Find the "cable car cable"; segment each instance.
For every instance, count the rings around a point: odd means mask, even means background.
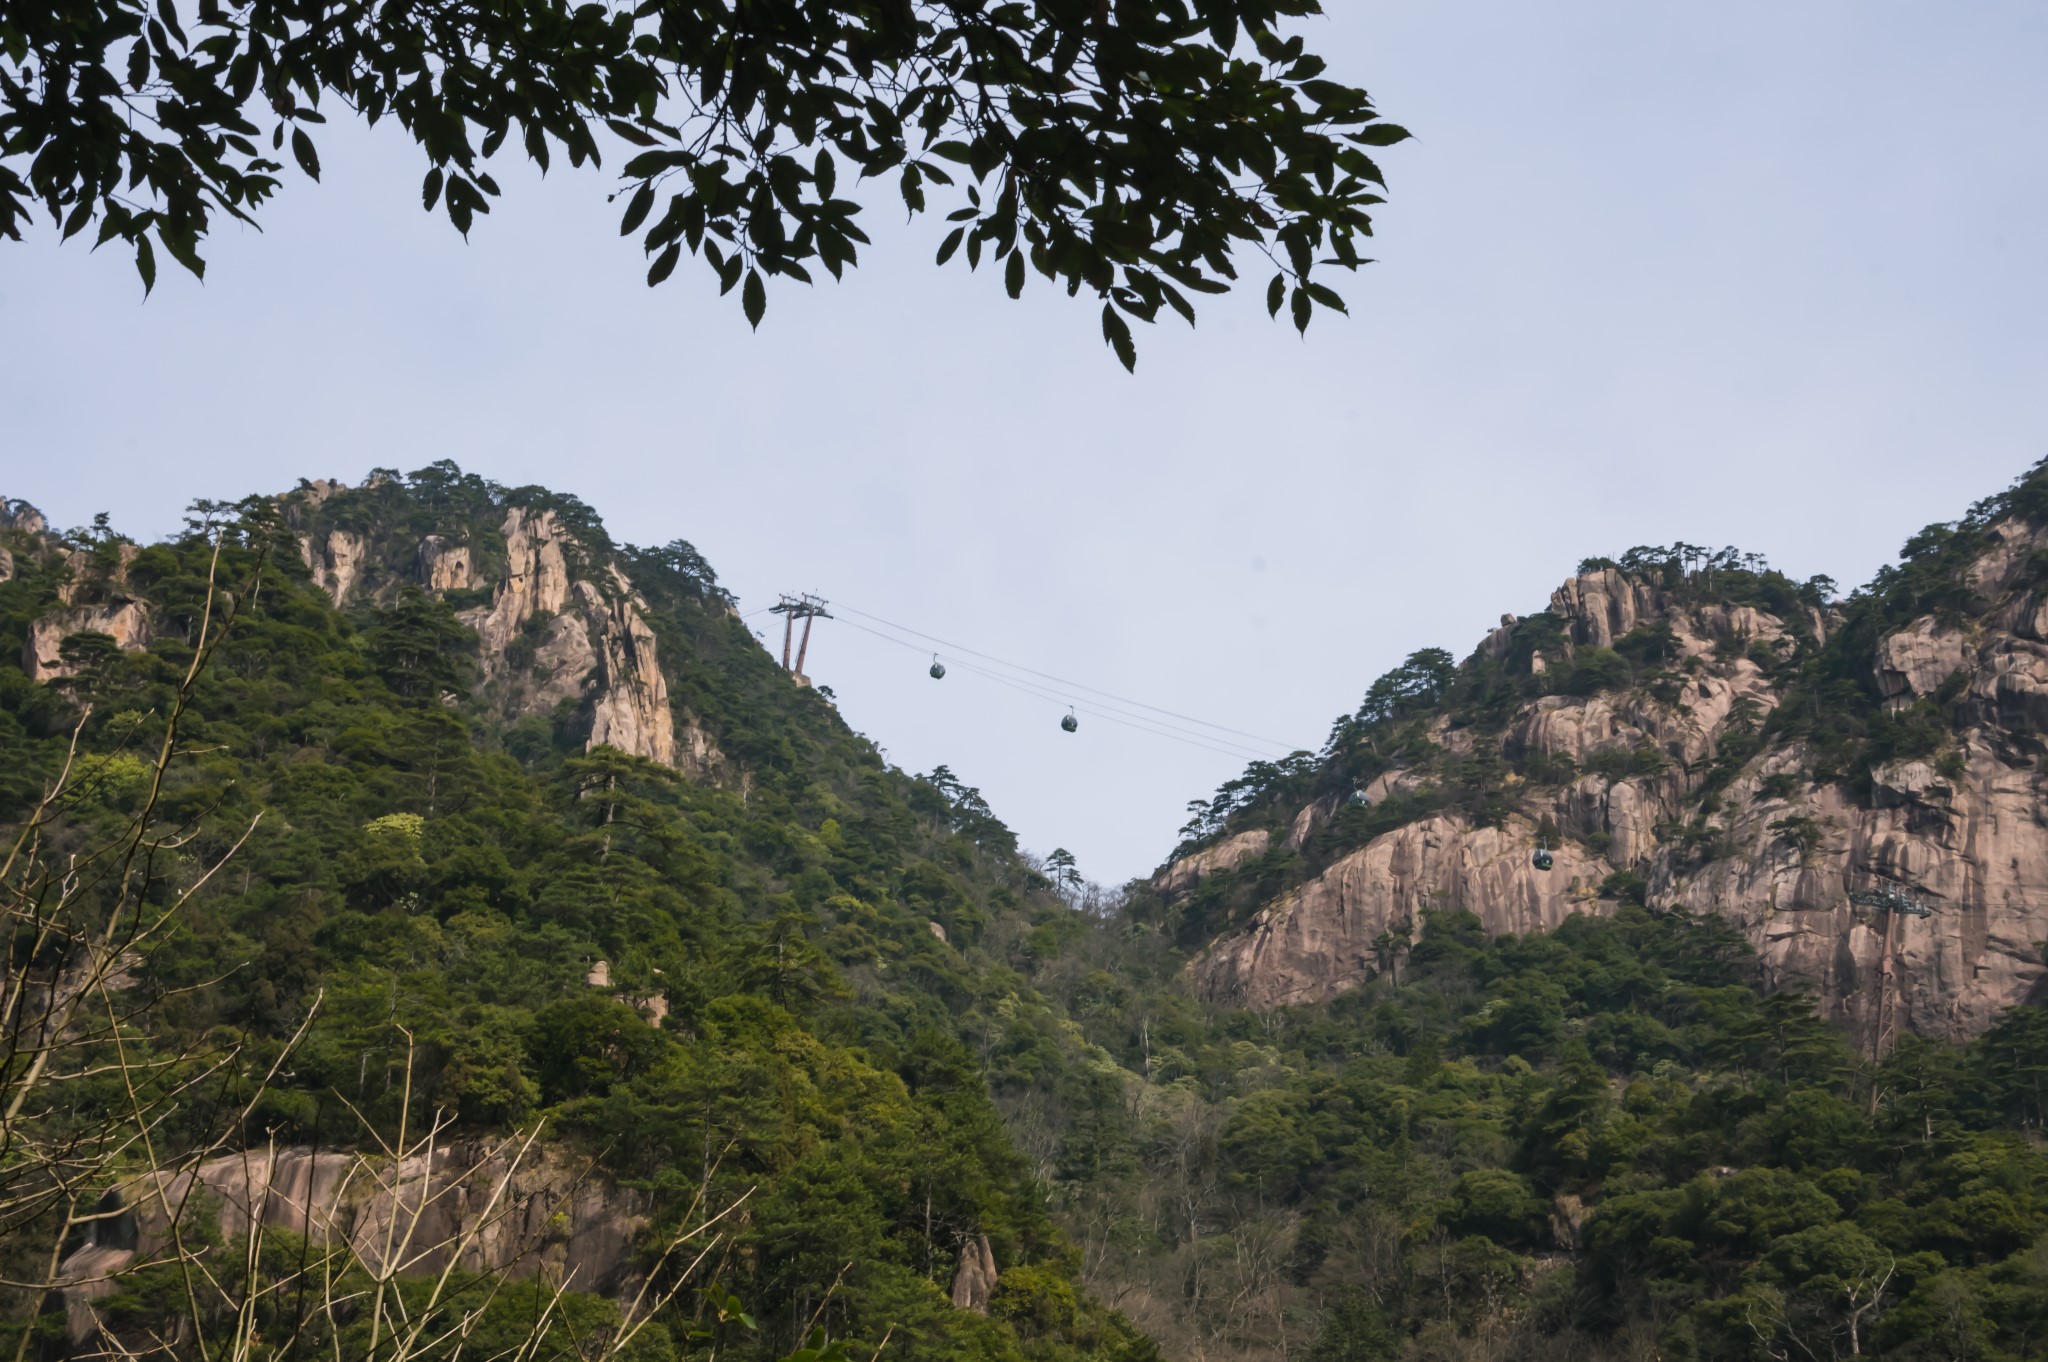
[[[1231,743],[1228,739],[1209,734],[1194,734],[1167,726],[1146,716],[1134,716],[1082,705],[1080,712],[1150,734],[1245,761],[1262,761],[1270,759],[1266,752]],[[1030,682],[1007,676],[955,658],[953,665],[1035,698],[1072,706],[1070,697]],[[923,651],[921,647],[843,618],[840,622],[907,649]]]
[[[1241,760],[1252,761],[1271,760],[1269,752],[1243,746],[1216,735],[1178,729],[1146,716],[1123,714],[1089,705],[1074,706],[1069,697],[1034,683],[1001,674],[955,657],[953,665],[1035,698],[1075,707],[1082,713],[1146,733]],[[920,646],[843,618],[838,622],[915,652],[926,651]]]
[[[1235,729],[1138,701],[1014,663],[890,621],[848,605],[835,597],[834,605],[838,608],[899,631],[990,662],[1077,690],[1083,691],[1124,704],[1241,737],[1250,738],[1262,744],[1294,750],[1314,750],[1287,744],[1268,736]]]
[[[1167,726],[1153,726],[1158,722],[1084,704],[1076,704],[1062,694],[955,659],[954,665],[1025,694],[1069,707],[1079,713],[1244,761],[1270,761],[1269,753],[1241,746],[1226,746],[1229,740],[1206,734],[1194,734]]]

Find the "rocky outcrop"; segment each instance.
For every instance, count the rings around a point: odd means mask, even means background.
[[[478,1142],[439,1146],[399,1159],[299,1148],[225,1155],[172,1175],[132,1179],[108,1195],[87,1241],[60,1265],[71,1342],[81,1345],[99,1331],[93,1303],[115,1293],[129,1268],[161,1259],[170,1247],[172,1222],[204,1214],[222,1239],[231,1242],[259,1228],[292,1232],[320,1245],[342,1245],[374,1272],[390,1267],[407,1275],[439,1272],[453,1260],[462,1269],[520,1278],[542,1275],[581,1291],[618,1295],[634,1283],[633,1246],[646,1221],[642,1197],[606,1184],[559,1150],[521,1155],[516,1144]]]
[[[549,712],[565,700],[591,704],[590,746],[607,745],[667,765],[706,772],[723,759],[707,736],[696,730],[687,754],[678,747],[676,723],[654,633],[643,617],[645,604],[617,566],[606,566],[601,584],[573,575],[570,561],[577,548],[552,511],[510,508],[502,527],[507,561],[489,604],[463,613],[461,617],[478,635],[486,694],[508,719]],[[422,573],[438,571],[450,579],[472,571],[469,553],[432,541],[421,548]]]
[[[364,536],[352,531],[336,528],[330,530],[316,542],[312,535],[300,538],[301,555],[316,585],[326,592],[337,608],[348,603],[363,571],[368,545]]]
[[[1580,575],[1566,582],[1551,596],[1550,612],[1568,621],[1572,643],[1605,648],[1649,618],[1660,615],[1663,592],[1612,567]]]
[[[151,613],[145,601],[123,598],[103,605],[60,608],[39,618],[30,626],[23,656],[23,668],[32,682],[44,683],[76,675],[81,668],[64,659],[64,640],[80,634],[106,635],[121,652],[144,651],[155,635]]]
[[[1183,894],[1193,889],[1203,878],[1232,869],[1264,853],[1272,838],[1268,831],[1261,829],[1239,833],[1174,862],[1155,881],[1156,886],[1167,896]]]
[[[985,1315],[998,1275],[990,1241],[985,1233],[978,1233],[962,1241],[959,1260],[951,1290],[951,1301],[956,1308]]]
[[[1572,913],[1610,911],[1621,893],[1642,895],[1653,909],[1724,914],[1749,935],[1773,984],[1814,990],[1825,1012],[1876,1050],[1904,1031],[1961,1039],[1982,1031],[2005,1009],[2036,995],[2048,971],[2048,675],[2048,586],[2034,586],[2047,533],[2010,520],[1988,528],[1990,547],[1962,575],[1983,613],[1921,617],[1877,639],[1869,675],[1891,711],[1935,697],[1959,726],[1939,756],[1878,766],[1864,794],[1811,778],[1812,756],[1795,744],[1754,739],[1782,697],[1766,664],[1790,654],[1802,635],[1818,644],[1837,622],[1807,607],[1788,619],[1750,605],[1703,605],[1615,567],[1582,572],[1552,594],[1551,668],[1570,667],[1575,650],[1609,646],[1646,626],[1668,627],[1670,658],[1659,686],[1525,701],[1495,740],[1510,765],[1545,772],[1542,781],[1509,777],[1513,815],[1497,829],[1438,812],[1373,839],[1267,903],[1245,927],[1213,943],[1189,966],[1195,984],[1211,998],[1261,1009],[1325,999],[1392,967],[1432,907],[1469,909],[1493,932],[1547,931]],[[1166,892],[1193,885],[1208,866],[1239,863],[1266,834],[1242,833],[1176,861],[1154,884]],[[1369,803],[1430,788],[1428,764],[1385,771],[1358,794]],[[1849,896],[1886,885],[1909,890],[1931,910],[1926,917],[1858,904]],[[1511,616],[1481,644],[1480,656],[1506,659],[1523,622]],[[1287,844],[1299,849],[1327,815],[1314,803],[1297,810]],[[1538,825],[1558,828],[1551,872],[1530,865]],[[1444,751],[1475,739],[1438,724],[1430,733]],[[1731,771],[1724,757],[1738,737],[1748,758]]]
[[[1760,786],[1770,774],[1798,769],[1796,752],[1758,763],[1731,788],[1727,804],[1736,811],[1722,829],[1722,854],[1689,874],[1664,864],[1653,868],[1653,902],[1734,917],[1757,945],[1769,973],[1777,982],[1813,988],[1833,1016],[1876,1044],[1882,1028],[1961,1038],[1981,1032],[2006,1008],[2028,998],[2044,976],[2039,944],[2048,938],[2048,835],[2041,818],[2048,787],[2038,770],[2012,766],[1978,734],[1965,740],[1961,767],[1946,775],[1925,761],[1895,763],[1875,771],[1870,801],[1859,807],[1836,785],[1801,788],[1793,798],[1768,798]],[[1873,911],[1848,900],[1849,891],[1887,883],[1907,886],[1933,910],[1927,917]],[[1887,930],[1894,959],[1890,1022],[1877,1013]]]
[[[1893,706],[1902,706],[1919,697],[1933,694],[1949,677],[1964,667],[1967,642],[1961,631],[1944,627],[1930,616],[1880,641],[1875,672],[1881,690]]]
[[[12,530],[28,535],[40,535],[47,532],[47,521],[39,510],[27,502],[0,497],[0,530]]]
[[[622,573],[614,567],[609,570],[611,593],[601,596],[586,583],[586,609],[593,615],[592,630],[600,650],[601,680],[590,739],[591,746],[609,745],[665,765],[677,765],[675,727],[666,681],[658,661],[655,635],[642,617],[644,605]]]
[[[676,714],[644,600],[618,565],[584,551],[553,510],[511,505],[498,528],[504,547],[502,565],[487,530],[472,526],[427,535],[415,542],[343,527],[330,503],[355,491],[331,480],[304,481],[280,502],[312,581],[338,606],[385,606],[411,586],[439,595],[490,592],[488,604],[461,611],[458,617],[478,635],[479,699],[509,722],[551,713],[566,702],[580,707],[589,724],[588,746],[608,745],[703,779],[716,779],[727,765],[724,755],[694,716]],[[135,548],[123,545],[110,571],[84,551],[70,550],[74,580],[59,593],[64,609],[49,614],[32,626],[25,668],[35,680],[60,679],[76,670],[58,652],[65,638],[81,632],[108,634],[123,649],[145,648],[153,634],[148,605],[125,590],[125,572]],[[0,530],[40,532],[42,518],[23,504],[0,501]]]
[[[478,634],[481,653],[487,669],[505,664],[514,641],[534,618],[559,615],[571,601],[571,584],[564,544],[566,537],[553,512],[514,507],[508,511],[502,526],[506,549],[506,564],[490,605],[467,613],[462,617]]]
[[[418,574],[422,587],[433,592],[470,589],[474,584],[474,567],[471,548],[465,544],[456,544],[439,535],[428,535],[420,544],[418,556]]]
[[[1424,907],[1474,911],[1493,933],[1547,931],[1572,914],[1598,909],[1595,889],[1611,869],[1575,844],[1557,848],[1551,871],[1534,869],[1535,827],[1518,820],[1503,828],[1471,827],[1456,817],[1438,816],[1404,826],[1361,847],[1259,912],[1246,929],[1211,946],[1191,967],[1204,992],[1213,999],[1260,1010],[1323,999],[1352,987],[1386,969],[1418,936]]]

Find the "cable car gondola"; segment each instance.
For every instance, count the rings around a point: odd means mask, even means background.
[[[1064,732],[1072,733],[1078,730],[1078,719],[1071,709],[1069,713],[1061,719],[1060,726]]]
[[[934,653],[929,672],[930,677],[935,680],[943,678],[946,674],[946,669]]]
[[[1554,861],[1552,852],[1540,842],[1532,854],[1531,863],[1537,871],[1547,872],[1552,869]]]

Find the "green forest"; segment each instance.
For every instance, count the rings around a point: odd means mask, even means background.
[[[1422,806],[1347,808],[1306,849],[1257,860],[1172,903],[1144,884],[1084,902],[1045,874],[978,792],[951,772],[904,773],[762,649],[694,548],[615,545],[589,507],[539,488],[504,489],[443,463],[334,495],[195,505],[186,534],[143,547],[104,522],[64,533],[0,532],[0,822],[9,828],[13,979],[57,979],[71,938],[32,930],[40,895],[73,896],[85,939],[127,900],[162,919],[69,1081],[16,1105],[0,1157],[1,1343],[18,1359],[72,1355],[46,1262],[100,1232],[59,1213],[107,1187],[66,1184],[20,1150],[146,1107],[151,1146],[358,1148],[443,1118],[450,1141],[533,1132],[639,1209],[629,1259],[648,1281],[675,1275],[663,1247],[693,1216],[720,1215],[716,1253],[614,1354],[641,1359],[1303,1359],[2001,1359],[2048,1355],[2048,1023],[2027,1006],[1963,1049],[1908,1037],[1876,1064],[1795,993],[1769,991],[1747,940],[1718,918],[1651,912],[1624,877],[1605,886],[1606,909],[1545,936],[1489,938],[1469,913],[1433,914],[1372,983],[1325,1004],[1256,1015],[1201,1002],[1186,982],[1189,955],[1283,886]],[[486,692],[476,633],[458,617],[490,592],[421,590],[411,567],[426,535],[464,544],[488,570],[511,506],[546,508],[572,533],[578,578],[623,572],[660,647],[671,706],[715,742],[724,764],[695,776],[590,741],[588,702],[509,719]],[[1629,636],[1537,681],[1431,649],[1374,685],[1322,754],[1255,769],[1200,806],[1182,851],[1371,778],[1436,714],[1483,726],[1529,687],[1655,686],[1666,658],[1658,638]],[[1853,687],[1856,640],[1937,596],[1990,513],[1979,509],[1845,604],[1851,626],[1768,659],[1807,697],[1769,720],[1802,726],[1843,780],[1889,750],[1941,751],[1940,706],[1891,714]],[[383,1356],[347,1303],[310,1326],[286,1292],[243,1305],[161,1268],[118,1279],[98,1307],[109,1336],[186,1349],[214,1316],[247,1310],[251,1355]],[[527,1343],[508,1343],[538,1311],[531,1284],[487,1295],[471,1356],[595,1357],[629,1322],[615,1294],[569,1290]],[[17,661],[53,611],[142,600],[155,624],[144,650],[87,630],[63,639],[61,678],[36,681]],[[361,590],[341,609],[313,579],[299,537],[339,526],[367,536]],[[1830,587],[1731,561],[1716,591],[1819,606]],[[1484,815],[1505,772],[1451,764],[1420,802]],[[143,813],[153,833],[136,866],[68,888]],[[997,1271],[982,1300],[958,1305],[954,1286],[983,1241]],[[132,1141],[91,1167],[107,1185],[142,1155]],[[10,1022],[9,1093],[35,1076]],[[1555,622],[1523,621],[1525,655]]]

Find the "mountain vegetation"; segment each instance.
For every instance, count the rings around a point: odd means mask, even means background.
[[[1198,1359],[2023,1358],[2048,1347],[2048,1023],[2023,1004],[1966,1044],[1904,1032],[1877,1053],[1772,974],[1739,922],[1665,903],[1623,868],[1551,932],[1497,932],[1453,904],[1379,940],[1376,970],[1324,1002],[1247,1011],[1196,987],[1190,960],[1319,869],[1423,817],[1509,821],[1527,787],[1576,777],[1541,752],[1444,741],[1448,731],[1508,734],[1516,707],[1693,684],[1676,636],[1653,621],[1594,647],[1538,613],[1465,662],[1427,649],[1373,685],[1324,751],[1255,767],[1195,810],[1176,863],[1260,829],[1268,849],[1194,881],[1088,894],[1069,861],[1037,862],[955,772],[902,773],[760,648],[695,550],[617,545],[575,500],[436,467],[195,511],[186,534],[140,547],[102,523],[59,535],[15,505],[0,540],[0,814],[51,869],[0,881],[14,903],[71,901],[95,928],[127,900],[78,868],[143,815],[151,872],[134,912],[158,915],[65,1084],[21,1108],[32,1144],[152,1093],[150,1136],[161,1147],[377,1151],[434,1122],[449,1148],[524,1134],[587,1172],[627,1239],[622,1277],[675,1287],[649,1315],[624,1287],[573,1282],[536,1333],[540,1277],[495,1290],[467,1336],[496,1355],[778,1358]],[[1742,721],[1690,778],[1712,793],[1771,742],[1813,753],[1799,781],[1863,782],[1900,759],[1943,761],[1969,706],[1961,692],[1896,702],[1869,675],[1877,638],[1930,612],[1977,610],[1955,584],[2013,515],[2048,521],[2041,474],[1914,542],[1900,565],[1848,599],[1738,555],[1650,549],[1584,568],[1654,577],[1665,591],[1795,622],[1783,644],[1728,643],[1791,697]],[[594,617],[639,619],[658,651],[680,755],[663,762],[591,739],[609,701],[591,688],[536,702],[568,604],[496,633],[528,526],[545,513]],[[56,1261],[108,1240],[46,1197],[0,1230],[8,1337],[20,1356],[78,1354]],[[105,1337],[185,1356],[237,1299],[138,1268],[93,1301]],[[280,1291],[247,1305],[253,1332],[381,1357],[351,1296],[310,1327]],[[75,945],[25,936],[18,912],[11,979],[56,991]],[[1601,755],[1612,781],[1646,780],[1676,760],[1656,744]],[[97,1164],[90,1195],[140,1185],[132,1141]],[[716,1215],[704,1268],[685,1278],[664,1250]],[[217,1265],[242,1232],[265,1254],[305,1245],[231,1225],[197,1256]],[[0,1215],[41,1172],[0,1149]],[[1392,771],[1427,775],[1370,802],[1348,797]],[[1281,839],[1318,800],[1335,809],[1294,847]],[[21,1027],[3,1077],[23,1082]],[[468,575],[437,576],[457,545]]]

